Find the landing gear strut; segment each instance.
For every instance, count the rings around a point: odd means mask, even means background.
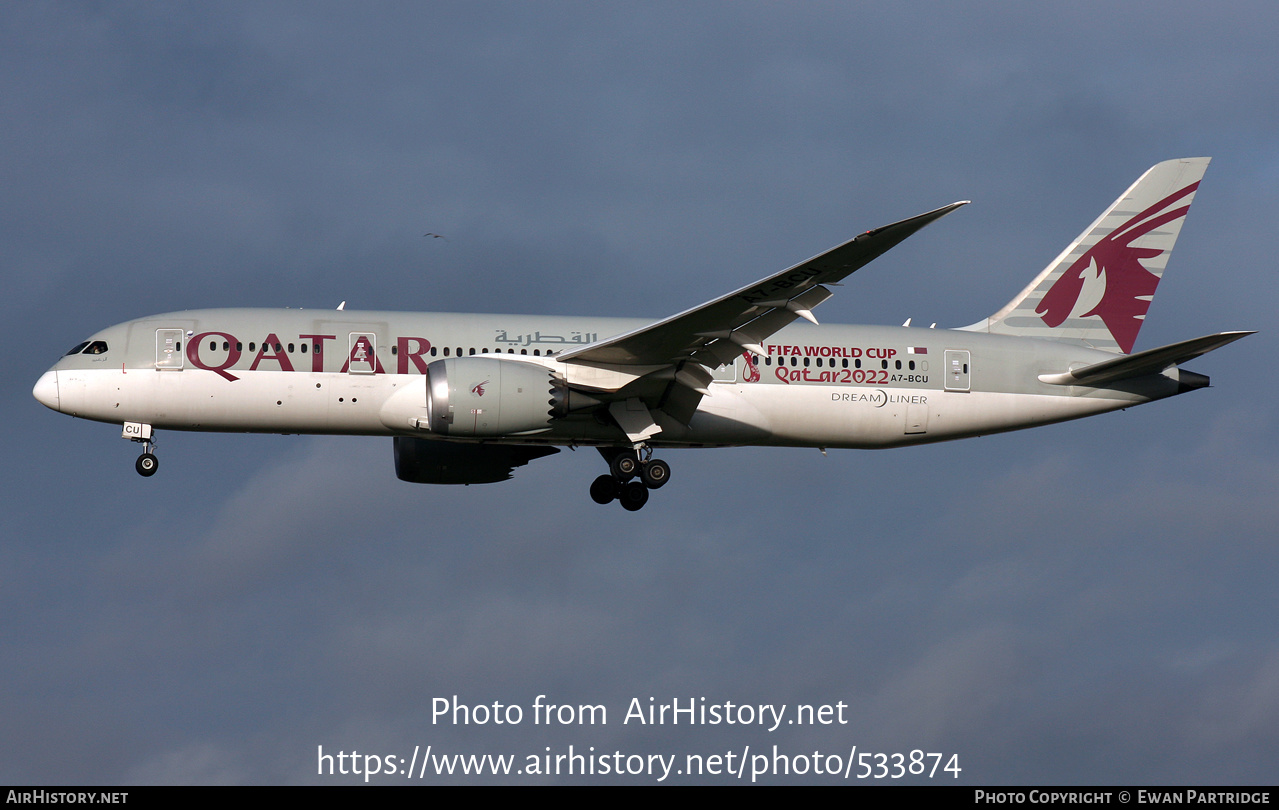
[[[665,461],[651,458],[652,452],[650,448],[642,448],[638,450],[617,448],[598,448],[609,464],[610,473],[598,477],[591,483],[590,496],[595,502],[603,505],[617,499],[625,510],[637,511],[647,503],[651,490],[658,489],[668,481],[670,476],[670,466]]]

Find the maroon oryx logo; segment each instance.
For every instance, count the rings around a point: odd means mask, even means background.
[[[1103,290],[1097,303],[1076,317],[1099,316],[1123,352],[1130,353],[1159,281],[1140,261],[1160,256],[1165,249],[1133,247],[1133,242],[1158,228],[1185,216],[1190,204],[1165,210],[1194,192],[1198,186],[1197,182],[1172,194],[1141,212],[1105,236],[1075,262],[1054,284],[1036,307],[1036,312],[1049,327],[1056,327],[1070,317],[1078,303],[1086,281],[1101,285]]]
[[[470,389],[472,394],[481,397],[485,394],[485,387],[491,380],[485,380],[475,385]]]

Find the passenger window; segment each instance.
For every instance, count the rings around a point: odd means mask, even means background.
[[[293,353],[294,351],[294,344],[289,342],[288,347],[288,353]]]
[[[450,349],[449,347],[445,347],[443,351],[443,355],[447,358],[450,354]]]
[[[210,351],[216,351],[217,344],[216,341],[210,341],[209,348]]]

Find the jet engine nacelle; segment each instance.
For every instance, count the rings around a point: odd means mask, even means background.
[[[489,437],[531,434],[548,430],[555,402],[552,373],[548,368],[537,364],[486,357],[466,357],[437,360],[427,366],[427,404],[429,429],[436,434],[453,437]]]
[[[557,453],[559,448],[546,446],[511,446],[491,444],[461,443],[400,436],[394,438],[394,460],[397,478],[408,482],[428,484],[459,484],[463,485],[498,482],[510,479],[514,468],[524,465],[535,459]]]

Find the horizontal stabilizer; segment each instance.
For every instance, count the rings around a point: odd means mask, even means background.
[[[1040,375],[1038,379],[1042,382],[1057,385],[1080,385],[1097,386],[1122,380],[1159,373],[1172,366],[1188,361],[1254,333],[1250,331],[1232,331],[1200,337],[1097,363],[1062,373]]]

